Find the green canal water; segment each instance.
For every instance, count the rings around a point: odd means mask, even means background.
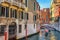
[[[36,35],[29,36],[27,39],[27,40],[36,40],[40,40],[40,35],[38,34],[34,34]],[[23,38],[21,39],[18,40],[26,40],[26,39],[27,38]]]

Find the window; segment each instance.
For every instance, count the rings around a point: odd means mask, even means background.
[[[54,20],[54,17],[52,17],[52,20]]]
[[[40,10],[40,5],[39,7],[39,12]]]
[[[55,17],[55,22],[59,22],[59,17]]]
[[[5,8],[3,7],[1,7],[1,16],[5,16]]]
[[[2,16],[1,13],[2,15],[1,10],[1,5],[0,8],[0,16]]]
[[[16,1],[16,2],[20,0],[14,0],[12,1]]]
[[[35,1],[34,3],[34,12],[35,10]]]
[[[52,10],[51,12],[51,17],[52,15]]]
[[[60,16],[60,10],[59,12],[59,18]]]
[[[9,7],[4,7],[0,6],[0,16],[9,17]]]
[[[36,14],[35,16],[35,21],[36,19]]]
[[[40,14],[39,17],[40,19]]]
[[[23,0],[20,1],[23,2]]]
[[[36,15],[34,15],[34,21],[36,21]]]
[[[36,18],[36,19],[39,18],[37,13]]]
[[[53,0],[54,3],[57,3],[57,0]]]
[[[19,17],[20,19],[24,19],[24,13],[23,12],[19,12]]]
[[[17,18],[17,10],[16,9],[12,9],[11,7],[10,11],[11,15],[10,13],[11,18]]]
[[[12,17],[15,18],[15,10],[12,10]]]
[[[5,9],[6,8],[2,7],[2,14],[0,15],[5,16]]]
[[[20,4],[21,0],[20,0],[15,0],[18,1]]]
[[[34,27],[35,29],[35,25],[34,23]]]
[[[21,12],[20,15],[21,15],[21,19],[23,19],[23,12]]]
[[[6,17],[9,17],[9,7],[6,7],[6,11],[5,14],[6,12]]]
[[[19,25],[19,33],[21,33],[22,25]]]
[[[6,25],[0,25],[0,36],[3,36],[4,34],[4,32]]]
[[[43,23],[45,23],[45,20],[43,20]]]
[[[19,13],[19,20],[21,18],[20,14],[20,10]]]
[[[10,16],[12,19],[12,7],[10,10]]]
[[[28,19],[28,13],[26,13],[27,17],[27,21]]]
[[[48,15],[46,15],[46,19],[48,20]]]
[[[25,23],[25,28],[26,30],[27,26]]]
[[[27,0],[25,0],[25,4],[27,8]]]
[[[16,25],[9,25],[9,35],[12,35],[16,33]]]
[[[15,18],[17,18],[17,10],[15,10]]]

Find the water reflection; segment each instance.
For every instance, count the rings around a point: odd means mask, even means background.
[[[39,34],[37,34],[33,36],[28,38],[28,40],[40,40],[40,38]]]
[[[40,40],[40,35],[38,34],[34,34],[36,35],[33,35],[29,37],[28,38],[27,40]],[[25,40],[27,39],[25,38],[21,39],[19,40]]]

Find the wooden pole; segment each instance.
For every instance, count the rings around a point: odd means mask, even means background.
[[[4,33],[5,37],[4,35],[5,39],[3,40],[7,40],[8,36],[7,38],[7,32]]]
[[[5,30],[4,33],[4,40],[8,40],[8,26],[5,26],[7,27],[3,30]],[[8,24],[7,23],[7,25],[8,25]]]

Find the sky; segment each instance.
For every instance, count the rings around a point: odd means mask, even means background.
[[[37,1],[39,4],[41,9],[46,8],[50,8],[50,6],[51,2],[50,4],[51,0],[37,0]]]

